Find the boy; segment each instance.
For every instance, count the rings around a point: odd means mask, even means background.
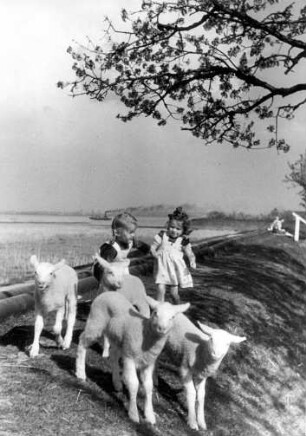
[[[129,274],[129,266],[131,254],[137,249],[142,254],[147,254],[151,248],[143,242],[135,240],[135,233],[137,229],[137,220],[134,216],[127,212],[123,212],[115,217],[112,222],[112,232],[113,236],[111,240],[102,244],[99,253],[101,257],[111,263],[115,263],[122,269],[125,274]],[[100,282],[101,277],[103,272],[99,264],[94,263],[93,268],[93,276]]]

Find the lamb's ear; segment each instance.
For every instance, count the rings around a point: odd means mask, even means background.
[[[30,262],[32,266],[33,266],[36,270],[39,263],[36,255],[32,255],[30,258]]]
[[[209,336],[211,336],[213,333],[215,329],[206,325],[203,324],[198,321],[197,323],[200,328],[202,331],[204,333]]]
[[[65,259],[62,259],[61,261],[54,265],[54,271],[55,271],[61,268],[65,265],[66,265],[66,263]]]
[[[153,309],[159,304],[161,303],[159,302],[153,298],[147,295],[146,298],[147,301],[151,309]]]
[[[176,314],[185,312],[189,309],[190,305],[189,301],[188,303],[186,303],[172,306],[174,307],[174,310]]]
[[[231,343],[240,343],[246,340],[246,337],[242,337],[231,334],[230,335],[230,339]]]
[[[96,260],[102,268],[110,268],[110,263],[103,258],[97,253],[94,256],[94,260]]]

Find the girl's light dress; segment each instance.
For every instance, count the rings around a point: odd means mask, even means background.
[[[193,282],[192,277],[184,259],[183,245],[185,238],[181,236],[172,242],[169,238],[165,231],[161,234],[157,234],[154,238],[154,243],[157,248],[158,256],[155,266],[155,283],[173,286],[179,286],[182,288],[193,287]]]

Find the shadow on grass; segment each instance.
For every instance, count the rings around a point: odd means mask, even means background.
[[[151,425],[143,421],[143,409],[142,411],[143,398],[140,400],[138,405],[141,418],[141,422],[137,424],[130,421],[127,414],[128,400],[128,394],[126,390],[119,393],[114,390],[112,381],[111,370],[101,357],[101,349],[93,347],[88,352],[91,364],[86,366],[86,370],[87,382],[76,379],[67,378],[65,382],[77,391],[81,391],[87,395],[95,402],[101,403],[101,407],[107,405],[111,407],[114,413],[118,414],[121,420],[126,420],[129,425],[133,427],[137,435],[142,436],[158,436],[163,433],[157,427]],[[59,354],[53,354],[51,358],[62,371],[74,375],[75,371],[75,358],[67,355]],[[99,350],[98,356],[93,356]]]
[[[4,346],[11,345],[17,347],[21,351],[26,351],[28,347],[32,344],[34,336],[34,327],[31,325],[20,325],[14,327],[10,330],[0,337],[0,344]],[[45,342],[44,348],[57,348],[56,345],[53,334],[47,330],[43,330],[41,336],[41,343]]]
[[[14,327],[5,333],[4,335],[0,336],[0,345],[7,346],[9,345],[17,347],[21,351],[26,352],[29,346],[32,344],[34,336],[34,325],[20,325]],[[55,335],[50,331],[44,328],[40,337],[40,348],[46,350],[58,350],[59,348],[56,343],[55,339]],[[73,335],[72,343],[78,343],[78,339],[81,332],[82,331],[76,330]],[[63,334],[66,332],[63,330]]]

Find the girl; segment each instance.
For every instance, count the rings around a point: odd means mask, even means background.
[[[177,304],[180,300],[178,294],[178,285],[182,288],[192,287],[193,283],[191,275],[184,259],[184,254],[188,258],[191,268],[196,268],[195,256],[192,250],[188,236],[191,232],[190,227],[190,222],[187,214],[179,206],[173,213],[168,215],[169,219],[167,223],[167,230],[162,230],[155,236],[154,241],[151,246],[151,254],[156,258],[155,271],[155,282],[157,285],[157,301],[164,301],[165,297],[166,287],[169,287],[171,296]]]

